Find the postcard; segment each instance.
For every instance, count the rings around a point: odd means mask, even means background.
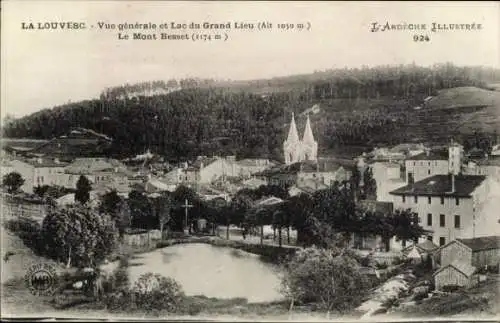
[[[265,321],[498,321],[500,298],[500,3],[492,1],[407,2],[239,1],[2,1],[1,58],[1,318],[6,319]]]

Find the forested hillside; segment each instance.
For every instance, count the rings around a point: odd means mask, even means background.
[[[319,142],[320,152],[340,151],[347,146],[370,146],[416,140],[446,141],[450,135],[447,131],[446,118],[453,119],[450,113],[438,113],[439,119],[432,119],[436,108],[432,106],[416,111],[414,107],[423,103],[423,99],[429,95],[438,95],[440,90],[463,86],[482,91],[476,101],[480,103],[484,93],[499,93],[476,88],[486,88],[500,78],[500,71],[477,68],[460,68],[447,64],[431,68],[408,66],[334,70],[299,76],[266,80],[237,82],[205,80],[158,81],[105,89],[99,99],[73,103],[40,111],[29,116],[8,122],[4,127],[4,136],[12,138],[27,138],[48,139],[65,134],[73,127],[89,128],[103,133],[115,139],[111,154],[122,156],[143,152],[148,148],[173,160],[192,157],[196,155],[235,154],[241,157],[267,157],[279,159],[291,112],[296,112],[299,130],[302,134],[305,116],[300,114],[314,105],[319,104],[319,111],[311,116],[314,132]],[[438,135],[425,126],[434,120],[442,123]],[[489,99],[483,107],[497,104],[496,97]],[[455,125],[451,125],[450,132],[461,132]],[[415,133],[405,131],[411,126]],[[465,112],[456,110],[459,115]]]

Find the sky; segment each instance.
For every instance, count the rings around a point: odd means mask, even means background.
[[[2,1],[1,34],[1,106],[2,118],[7,113],[18,117],[65,103],[98,97],[103,88],[129,83],[190,77],[244,80],[306,73],[332,68],[354,67],[413,63],[425,66],[448,61],[458,65],[480,65],[500,67],[500,2],[299,2],[253,2],[247,1],[231,2],[95,1],[10,1]],[[185,40],[118,40],[119,23],[157,23],[157,29],[149,32],[158,36],[161,32],[183,34],[228,34],[228,40],[199,41]],[[371,32],[371,25],[374,21],[380,24],[425,24],[429,30],[433,22],[441,24],[481,24],[482,29],[465,31],[397,31]],[[166,23],[169,27],[173,23],[231,23],[231,30],[160,30],[158,25]],[[84,22],[87,28],[83,30],[37,29],[39,22]],[[234,29],[234,24],[269,22],[274,26],[269,30],[248,29]],[[279,23],[310,26],[309,30],[281,30],[276,27]],[[116,24],[116,29],[99,30],[98,22]],[[414,42],[413,35],[429,35],[430,42]],[[23,22],[26,28],[31,22],[36,29],[23,29]],[[120,32],[129,35],[140,30]]]

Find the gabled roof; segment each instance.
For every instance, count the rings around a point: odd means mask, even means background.
[[[265,197],[255,202],[255,206],[259,207],[264,206],[268,206],[275,205],[283,203],[283,200],[279,198],[272,196],[270,197]]]
[[[449,156],[447,151],[436,150],[432,150],[430,151],[421,153],[410,157],[405,160],[409,160],[412,161],[427,160],[445,160],[447,161]]]
[[[122,171],[126,171],[127,169],[125,165],[119,161],[114,159],[108,158],[77,158],[70,164],[66,167],[65,172],[72,174],[89,174],[97,172],[112,170],[116,169]]]
[[[455,175],[455,189],[452,193],[452,179],[451,175],[435,175],[405,186],[390,192],[393,195],[413,195],[438,196],[472,197],[471,195],[478,186],[482,184],[486,177],[477,175]]]
[[[484,237],[480,237],[468,239],[455,239],[467,246],[473,251],[479,251],[496,249],[500,250],[500,236],[488,236]]]
[[[439,247],[431,241],[429,240],[424,241],[424,242],[409,246],[403,249],[403,252],[407,252],[408,251],[412,249],[410,248],[416,247],[417,249],[418,250],[424,252],[432,252],[438,249]]]
[[[67,166],[65,165],[69,165],[67,163],[56,160],[57,159],[43,158],[27,159],[19,158],[21,159],[16,159],[18,160],[26,163],[31,165],[36,168],[47,168],[52,167],[50,168],[62,167],[60,168]]]
[[[444,266],[443,266],[433,273],[433,277],[445,269],[449,267],[452,267],[463,274],[467,277],[471,276],[475,273],[476,269],[477,268],[473,266],[464,261],[457,260],[452,263]]]
[[[207,166],[219,159],[216,157],[200,157],[190,165],[191,166],[187,168],[190,170],[194,170],[192,169],[198,170]]]

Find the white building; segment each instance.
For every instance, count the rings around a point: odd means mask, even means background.
[[[490,191],[489,184],[485,176],[463,175],[452,174],[446,175],[435,175],[397,189],[390,193],[393,197],[394,209],[410,209],[418,214],[420,225],[425,229],[430,231],[428,239],[441,246],[457,238],[474,238],[478,230],[477,225],[481,222],[479,218],[479,208],[488,198]]]
[[[50,185],[52,186],[56,185],[63,186],[65,181],[64,172],[64,168],[68,164],[61,162],[57,159],[39,158],[33,159],[16,159],[11,162],[12,168],[21,175],[24,180],[24,184],[22,185],[21,190],[27,193],[33,193],[33,189],[38,186]]]
[[[307,117],[306,126],[304,132],[303,139],[300,141],[295,121],[294,115],[292,112],[292,118],[289,131],[287,138],[283,144],[285,164],[291,164],[302,161],[316,161],[317,159],[318,144],[315,140],[312,131],[310,123],[309,114]]]
[[[428,150],[420,154],[405,159],[406,183],[416,182],[435,175],[444,175],[449,173],[450,167],[449,153]],[[454,160],[453,162],[458,162]]]
[[[377,187],[377,201],[386,202],[392,202],[392,196],[388,193],[394,190],[405,185],[405,181],[400,177],[402,177],[401,170],[401,166],[399,163],[391,162],[375,162],[370,165]]]

